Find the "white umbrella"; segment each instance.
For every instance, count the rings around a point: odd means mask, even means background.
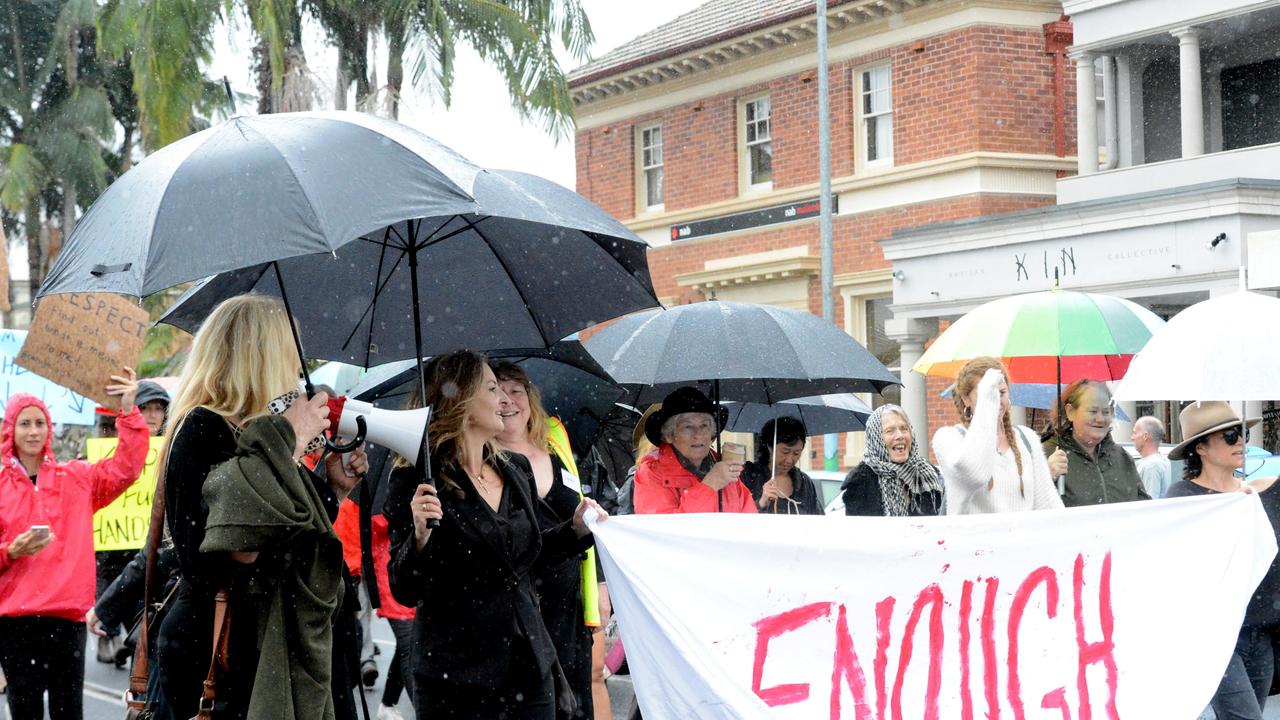
[[[1280,399],[1280,368],[1276,368],[1276,358],[1280,358],[1280,334],[1267,326],[1280,318],[1280,299],[1246,291],[1241,291],[1200,302],[1182,311],[1157,330],[1133,360],[1115,395],[1118,400],[1167,400],[1190,401],[1219,400],[1231,402]]]

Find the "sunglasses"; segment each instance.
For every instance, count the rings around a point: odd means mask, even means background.
[[[1243,434],[1240,428],[1236,427],[1232,427],[1225,430],[1221,431],[1221,435],[1225,443],[1230,446],[1233,446],[1241,440]]]

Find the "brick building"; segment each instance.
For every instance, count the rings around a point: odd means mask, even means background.
[[[570,85],[577,112],[577,190],[623,221],[651,244],[650,265],[657,294],[667,305],[716,299],[771,303],[820,313],[816,48],[816,19],[811,0],[712,0],[571,72]],[[1040,0],[829,0],[828,26],[836,322],[896,370],[908,368],[938,330],[937,319],[893,317],[894,273],[879,244],[903,229],[1052,205],[1057,177],[1075,169],[1075,68],[1065,53],[1071,35],[1059,2]],[[927,396],[932,427],[954,415],[938,394],[944,386],[905,372],[913,421],[923,427]],[[849,434],[837,457],[842,468],[858,462],[862,446],[860,434]]]

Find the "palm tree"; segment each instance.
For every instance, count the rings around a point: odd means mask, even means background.
[[[565,137],[572,131],[573,107],[562,68],[554,53],[558,43],[577,59],[586,59],[593,37],[589,22],[580,0],[379,0],[356,2],[349,0],[305,0],[339,48],[347,75],[357,83],[357,107],[370,108],[379,89],[367,82],[367,39],[371,31],[381,31],[389,47],[385,107],[387,114],[395,118],[407,66],[409,83],[420,91],[436,95],[448,106],[454,79],[454,64],[458,42],[468,44],[503,76],[514,108],[524,118],[533,120],[556,137]]]
[[[78,205],[86,205],[106,187],[110,171],[105,148],[115,142],[116,124],[113,104],[105,87],[109,73],[96,56],[93,29],[96,7],[93,0],[5,0],[6,6],[0,13],[0,56],[14,60],[0,71],[0,178],[0,205],[15,216],[20,213],[28,251],[31,293],[33,297],[57,248],[57,238],[73,230]],[[44,232],[44,218],[58,218],[58,228]]]

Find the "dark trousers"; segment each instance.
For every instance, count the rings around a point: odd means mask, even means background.
[[[412,632],[413,621],[388,619],[388,622],[395,637],[395,649],[388,673],[381,702],[382,705],[395,707],[399,702],[402,691],[407,690],[412,702],[413,696],[413,680],[411,662]]]
[[[47,691],[51,720],[81,720],[83,716],[83,688],[85,664],[86,629],[83,623],[63,619],[43,617],[0,617],[0,659],[8,684],[7,692],[9,713],[12,720],[41,720],[44,716],[44,696]]]
[[[1255,626],[1243,626],[1239,633],[1235,650],[1211,703],[1218,720],[1261,720],[1275,668],[1271,638],[1267,628]]]
[[[481,718],[488,720],[555,720],[556,714],[554,685],[551,676],[538,677],[532,659],[514,663],[501,689],[493,690],[443,680],[416,678],[415,707],[418,720],[475,720]]]
[[[137,553],[137,550],[119,550],[115,551],[100,551],[95,553],[96,574],[95,603],[111,584],[124,570]],[[103,628],[110,634],[118,634],[121,629],[118,625]]]

